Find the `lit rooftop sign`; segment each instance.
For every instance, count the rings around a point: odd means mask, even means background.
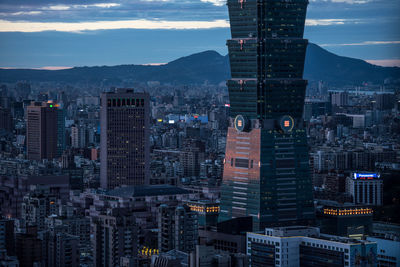
[[[376,173],[354,173],[353,176],[354,179],[365,180],[379,179],[380,178],[380,174]]]

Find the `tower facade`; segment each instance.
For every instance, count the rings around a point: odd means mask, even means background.
[[[101,187],[111,189],[123,185],[141,185],[149,183],[149,123],[150,119],[149,108],[149,93],[136,93],[131,89],[116,89],[116,92],[109,92],[101,94],[101,109],[100,114],[101,122],[100,145],[101,143],[100,158],[101,162],[100,169],[100,173]]]
[[[309,161],[306,131],[303,127],[302,115],[307,81],[302,78],[306,51],[308,41],[303,38],[305,19],[308,0],[283,1],[279,0],[228,0],[228,4],[232,39],[227,41],[232,78],[227,82],[231,109],[231,121],[228,129],[221,202],[220,221],[246,216],[253,216],[253,229],[262,229],[267,226],[307,223],[314,218],[312,183],[309,171]]]

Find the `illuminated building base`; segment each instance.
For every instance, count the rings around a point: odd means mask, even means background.
[[[254,224],[252,229],[257,230],[270,226],[302,224],[309,224],[315,217],[313,204],[312,185],[309,169],[308,151],[305,131],[301,129],[292,130],[286,133],[278,129],[270,130],[255,127],[250,132],[240,131],[231,126],[228,131],[225,162],[224,166],[223,185],[221,191],[221,207],[219,221],[227,220],[239,217],[252,216]]]

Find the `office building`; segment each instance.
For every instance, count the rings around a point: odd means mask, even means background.
[[[361,204],[368,205],[379,206],[383,205],[383,180],[378,173],[352,173],[350,177],[347,177],[346,182],[346,193],[350,195],[353,199],[353,204]]]
[[[377,244],[377,258],[378,266],[397,266],[395,267],[400,266],[400,238],[397,234],[397,236],[393,236],[387,235],[388,236],[379,237],[371,236],[367,237],[367,240],[371,242],[376,242]]]
[[[376,109],[381,110],[389,110],[393,108],[395,103],[395,99],[396,99],[394,94],[382,93],[375,95],[375,99]]]
[[[198,233],[198,227],[197,212],[191,210],[189,206],[185,205],[181,206],[170,206],[163,204],[159,207],[158,226],[158,248],[160,252],[167,252],[174,249],[185,252],[190,252],[194,250],[197,243]]]
[[[186,203],[190,208],[193,211],[197,212],[198,216],[198,223],[199,227],[204,228],[206,228],[217,225],[218,217],[219,212],[220,208],[218,203],[214,203],[208,200],[200,200],[196,201],[190,201]]]
[[[27,108],[27,130],[26,134],[27,138],[27,157],[31,160],[39,160],[46,159],[51,160],[57,156],[58,126],[58,114],[56,104],[45,102],[32,102]]]
[[[231,125],[228,129],[224,168],[223,184],[221,190],[221,206],[220,221],[246,216],[252,216],[255,230],[262,229],[268,225],[279,225],[309,223],[314,217],[312,189],[312,181],[310,176],[307,137],[302,118],[307,81],[302,79],[305,55],[308,41],[302,38],[308,1],[297,1],[284,3],[270,0],[260,1],[243,1],[229,0],[228,5],[232,39],[227,41],[232,78],[227,82],[230,100]]]
[[[317,220],[320,227],[322,233],[326,234],[330,234],[340,236],[344,236],[358,238],[372,233],[373,210],[367,206],[338,204],[340,203],[334,204],[333,203],[330,205],[324,205],[317,213]]]
[[[291,227],[269,228],[265,228],[265,234],[247,233],[247,254],[250,258],[250,267],[256,267],[279,266],[327,266],[332,267],[355,266],[377,266],[376,256],[377,254],[377,244],[373,242],[358,240],[330,235],[319,234],[319,228],[296,226]]]
[[[101,96],[101,109],[100,113],[101,121],[101,140],[100,159],[101,163],[100,168],[100,177],[101,187],[106,188],[113,188],[122,185],[141,185],[149,183],[149,122],[150,118],[149,109],[149,94],[145,93],[136,93],[130,89],[116,89],[116,91],[103,93]]]
[[[65,123],[65,119],[66,113],[64,109],[58,108],[57,111],[57,157],[60,157],[64,151],[66,147],[66,136]]]
[[[11,110],[9,109],[4,108],[0,106],[0,131],[10,132],[12,131],[14,127],[13,122],[13,118],[11,112]]]
[[[373,233],[367,237],[367,241],[376,242],[378,250],[377,255],[378,266],[400,266],[400,225],[396,224],[386,223],[381,222],[373,223]]]

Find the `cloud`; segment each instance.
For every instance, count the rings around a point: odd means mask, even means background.
[[[64,4],[56,5],[51,5],[47,7],[44,7],[43,10],[63,11],[66,10],[74,9],[87,8],[108,8],[117,7],[121,5],[122,4],[116,3],[94,3],[96,4],[92,4],[78,5],[79,4],[71,5],[62,5]]]
[[[367,61],[369,63],[376,65],[387,67],[400,67],[400,59],[386,59],[382,60],[364,60]]]
[[[2,12],[1,11],[0,16],[22,16],[20,15],[24,16],[29,15],[27,16],[32,15],[39,15],[43,13],[42,11],[18,11],[20,12],[16,12],[8,13]]]
[[[363,41],[365,42],[349,43],[345,43],[327,44],[320,44],[320,46],[325,47],[342,46],[361,46],[378,45],[385,45],[396,44],[400,44],[400,41]]]
[[[65,10],[69,10],[71,7],[72,6],[62,5],[54,5],[50,6],[42,9],[46,10],[61,11]]]
[[[77,32],[101,30],[126,29],[175,29],[179,30],[196,29],[229,28],[229,23],[225,20],[201,21],[178,21],[156,20],[148,20],[142,19],[140,20],[131,20],[109,21],[81,22],[40,22],[18,21],[14,21],[0,20],[0,32],[38,32],[49,31],[72,32]]]
[[[224,0],[199,0],[202,2],[207,3],[211,3],[216,6],[222,6],[227,2]]]
[[[356,24],[363,23],[363,21],[358,19],[307,19],[305,24],[307,25],[305,26],[324,26],[337,25],[352,24]]]

